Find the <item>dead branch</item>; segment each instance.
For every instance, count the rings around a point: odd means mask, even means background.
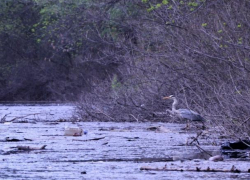
[[[199,142],[198,141],[199,136],[200,136],[204,133],[202,131],[198,133],[197,132],[197,136],[187,145],[190,145],[195,141]]]
[[[12,122],[18,119],[25,118],[32,115],[42,114],[40,113],[33,113],[35,114],[30,114],[23,116],[16,117],[8,121],[8,122]]]
[[[198,145],[196,144],[194,145],[200,150],[212,157],[213,156]]]
[[[6,119],[6,117],[10,114],[12,113],[7,113],[9,114],[5,114],[0,120],[0,123],[4,123]]]
[[[100,113],[106,116],[112,120],[114,121],[115,119],[105,113],[99,109],[96,109],[99,111],[95,113]]]
[[[131,116],[138,122],[139,122],[138,118],[137,118],[132,114],[128,114]]]

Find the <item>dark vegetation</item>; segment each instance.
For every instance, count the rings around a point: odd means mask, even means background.
[[[79,115],[86,120],[116,121],[157,120],[161,118],[153,116],[154,112],[162,112],[172,104],[162,100],[162,96],[172,94],[180,98],[180,107],[186,107],[199,112],[213,124],[220,125],[228,132],[239,133],[247,136],[250,132],[250,38],[250,0],[219,0],[215,1],[195,0],[95,0],[6,0],[0,2],[0,91],[0,100],[48,100],[79,101]]]

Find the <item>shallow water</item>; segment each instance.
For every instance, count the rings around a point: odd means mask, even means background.
[[[29,123],[21,123],[25,121],[13,121],[13,123],[4,123],[0,124],[0,169],[1,167],[0,179],[173,179],[250,179],[250,173],[216,172],[195,172],[187,170],[198,168],[205,169],[229,170],[234,166],[242,171],[247,171],[249,168],[249,161],[225,160],[221,162],[216,162],[208,161],[208,155],[200,151],[194,146],[187,145],[198,133],[194,130],[182,130],[185,124],[161,123],[143,123],[137,122],[133,123],[93,122],[80,122],[76,123],[68,122],[56,122],[57,118],[68,119],[74,110],[74,106],[66,105],[56,106],[0,106],[0,112],[3,114],[7,112],[14,116],[23,116],[33,113],[39,113],[35,120],[29,117]],[[214,155],[219,153],[219,145],[226,139],[217,139],[211,134],[215,131],[212,128],[199,138],[199,145],[208,152]],[[87,135],[79,136],[64,136],[65,127],[79,127],[88,132]],[[145,167],[162,168],[165,166],[170,169],[183,169],[183,172],[175,171],[151,171],[140,170],[140,168]],[[40,146],[47,145],[45,149],[24,151],[17,150],[16,146],[42,147]],[[164,132],[160,132],[156,130],[149,130],[150,127],[160,127],[164,127]],[[7,137],[21,141],[5,141]],[[215,140],[218,145],[213,145]],[[48,116],[52,114],[56,116]]]
[[[16,122],[21,121],[25,121],[29,122],[33,121],[40,122],[62,120],[66,120],[72,117],[75,107],[73,104],[59,103],[45,103],[41,104],[31,103],[20,104],[16,103],[15,104],[9,103],[0,103],[0,119],[4,117],[5,117],[6,121],[12,121]]]

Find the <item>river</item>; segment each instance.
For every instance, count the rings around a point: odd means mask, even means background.
[[[208,155],[191,143],[200,131],[195,129],[187,130],[183,130],[184,124],[178,124],[163,122],[138,122],[126,123],[104,122],[63,122],[69,120],[74,112],[75,106],[71,104],[1,104],[0,109],[1,118],[7,117],[0,125],[0,179],[79,179],[157,179],[214,179],[250,179],[249,168],[249,161],[240,161],[236,159],[228,159],[218,162],[208,161]],[[201,132],[203,133],[198,139],[198,145],[207,152],[216,155],[220,153],[220,144],[228,140],[219,136],[219,131],[215,128],[211,127]],[[80,136],[64,136],[66,127],[77,127],[83,129],[87,134]],[[241,173],[234,171],[234,169],[239,169]],[[19,148],[27,148],[24,150]],[[46,146],[45,148],[38,148]]]
[[[6,102],[4,103],[0,103],[0,119],[4,117],[7,121],[14,121],[16,122],[25,121],[29,122],[34,121],[39,122],[63,120],[67,120],[71,118],[74,112],[75,106],[73,103],[47,103],[49,102],[39,103],[39,104],[35,102],[31,103],[10,103]]]

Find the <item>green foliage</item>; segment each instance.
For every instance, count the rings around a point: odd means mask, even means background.
[[[157,3],[155,7],[156,9],[161,7],[161,4],[159,3],[158,4]]]
[[[162,2],[161,3],[153,4],[149,3],[149,7],[150,6],[147,10],[149,12],[150,12],[159,8],[163,6],[164,5],[170,4],[169,3],[169,1],[167,0],[162,0]],[[142,0],[143,3],[148,3],[148,1],[146,0]],[[171,4],[168,8],[168,9],[172,9],[172,5]]]
[[[155,7],[151,5],[150,8],[147,9],[148,13],[149,12],[155,9]]]
[[[242,44],[243,42],[243,38],[242,37],[238,39],[238,44]]]
[[[41,39],[37,39],[37,43],[40,43],[41,41]]]
[[[206,27],[207,25],[207,23],[202,23],[202,27]]]
[[[189,6],[197,7],[198,5],[198,3],[194,2],[189,2],[188,5]]]
[[[113,90],[118,90],[121,86],[121,84],[118,80],[117,75],[114,75],[111,83],[111,86]]]
[[[162,0],[162,4],[165,5],[167,5],[169,3],[168,0]]]

